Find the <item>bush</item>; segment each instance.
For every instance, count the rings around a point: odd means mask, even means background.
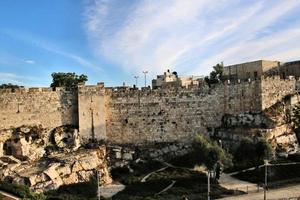
[[[210,170],[214,169],[215,164],[220,163],[225,167],[223,168],[227,168],[232,166],[232,156],[228,153],[223,150],[217,143],[209,139],[202,135],[198,135],[195,139],[193,146],[195,154],[198,158],[198,164],[203,164]]]
[[[42,194],[38,194],[30,192],[28,186],[22,185],[18,185],[10,183],[4,182],[0,182],[0,190],[2,190],[6,192],[10,193],[19,197],[23,199],[38,200],[45,200],[46,198],[47,197]]]
[[[270,159],[270,158],[272,154],[272,148],[270,144],[264,138],[260,138],[257,142],[254,142],[249,139],[243,139],[234,153],[234,169],[237,170],[260,165],[264,163],[264,159]]]

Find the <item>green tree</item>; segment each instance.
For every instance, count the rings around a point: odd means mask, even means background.
[[[260,139],[256,142],[252,141],[251,140],[247,138],[242,140],[236,150],[234,154],[234,163],[237,168],[245,168],[250,167],[257,166],[263,163],[265,159],[269,159],[272,154],[272,148],[265,138],[258,138]]]
[[[202,135],[197,135],[195,139],[195,141],[193,145],[194,150],[198,158],[197,162],[200,164],[204,164],[207,168],[209,170],[214,170],[217,163],[222,164],[225,168],[230,167],[231,167],[232,163],[232,156],[226,152],[215,142],[206,137]]]
[[[77,86],[79,84],[84,84],[88,79],[89,78],[85,75],[84,74],[78,75],[74,73],[70,73],[56,72],[58,73],[53,73],[51,74],[53,81],[52,79],[51,87],[60,87],[73,88]]]
[[[24,86],[15,85],[10,83],[6,83],[8,84],[2,84],[0,85],[0,89],[8,89],[8,88],[12,89],[23,88]]]
[[[223,63],[218,63],[217,65],[213,66],[213,70],[210,74],[210,76],[206,76],[205,79],[205,80],[208,84],[209,85],[217,83],[222,79],[223,75],[224,67]]]
[[[293,125],[294,130],[297,136],[298,140],[300,140],[300,106],[299,104],[295,106],[292,111],[292,115],[291,117]]]

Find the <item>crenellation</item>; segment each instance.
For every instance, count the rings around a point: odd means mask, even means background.
[[[228,114],[235,115],[246,113],[259,113],[281,100],[287,95],[297,93],[296,86],[300,82],[291,76],[284,79],[279,76],[261,76],[256,78],[240,79],[220,82],[209,86],[205,84],[189,87],[173,86],[159,87],[155,89],[145,88],[131,88],[127,86],[117,87],[104,87],[104,82],[96,85],[79,85],[77,89],[69,90],[58,87],[54,89],[50,88],[36,88],[0,89],[0,129],[19,126],[26,124],[40,124],[44,127],[51,129],[64,125],[71,125],[78,127],[80,139],[85,143],[91,140],[105,140],[111,143],[133,143],[140,144],[158,142],[189,141],[193,139],[195,135],[200,133],[207,134],[209,129],[218,128],[222,123],[222,117]]]

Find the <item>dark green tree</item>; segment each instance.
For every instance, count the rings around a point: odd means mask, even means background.
[[[295,106],[292,111],[292,115],[291,117],[294,130],[297,136],[298,140],[300,140],[300,106],[299,104]]]
[[[193,147],[198,159],[197,160],[198,164],[204,164],[207,168],[209,170],[215,170],[217,165],[217,164],[222,165],[226,168],[227,167],[231,167],[232,165],[232,156],[226,152],[214,141],[213,141],[206,137],[202,135],[197,135],[194,142]]]
[[[78,75],[74,73],[70,73],[56,72],[58,73],[53,73],[51,74],[53,81],[52,79],[51,87],[60,87],[73,88],[77,86],[79,84],[84,84],[88,79],[89,78],[85,75],[84,74]]]
[[[223,75],[224,67],[223,63],[218,63],[217,65],[213,66],[213,70],[210,74],[210,75],[205,77],[205,80],[209,86],[212,84],[218,83],[221,79],[222,80]]]
[[[7,88],[12,89],[23,88],[24,86],[15,85],[10,83],[6,83],[8,84],[2,84],[0,85],[0,89],[9,89]]]

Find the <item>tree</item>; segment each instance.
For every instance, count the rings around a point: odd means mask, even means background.
[[[273,150],[270,144],[271,143],[268,143],[266,139],[262,138],[260,138],[256,144],[255,146],[255,150],[257,157],[258,162],[262,162],[265,159],[270,159],[271,155],[272,157]]]
[[[221,168],[218,169],[218,165],[222,165],[225,167],[231,167],[232,163],[232,156],[224,151],[217,143],[202,135],[197,135],[194,142],[193,147],[194,151],[198,158],[197,160],[198,164],[204,164],[207,168],[210,171],[214,170],[221,170],[219,169]],[[216,178],[220,176],[220,171],[218,172],[219,174]]]
[[[89,78],[85,75],[84,74],[78,75],[74,73],[67,73],[60,72],[56,73],[52,73],[51,75],[53,80],[52,79],[51,87],[60,87],[73,88],[77,86],[79,84],[84,84],[88,79]]]
[[[243,139],[236,150],[234,156],[234,162],[236,167],[240,168],[244,168],[251,167],[256,165],[257,166],[263,163],[265,158],[266,159],[270,159],[270,155],[271,156],[273,151],[271,146],[267,141],[265,138],[259,138],[257,142],[252,141],[249,139]]]
[[[207,76],[206,75],[205,80],[209,86],[212,84],[218,83],[222,78],[224,69],[224,67],[223,63],[218,63],[217,65],[213,66],[213,71],[211,72],[209,77]]]
[[[298,104],[293,108],[292,112],[292,116],[291,117],[293,125],[294,130],[299,141],[300,139],[300,105]]]
[[[8,84],[2,84],[0,85],[0,89],[12,89],[23,88],[24,86],[15,85],[10,83],[6,83]]]

